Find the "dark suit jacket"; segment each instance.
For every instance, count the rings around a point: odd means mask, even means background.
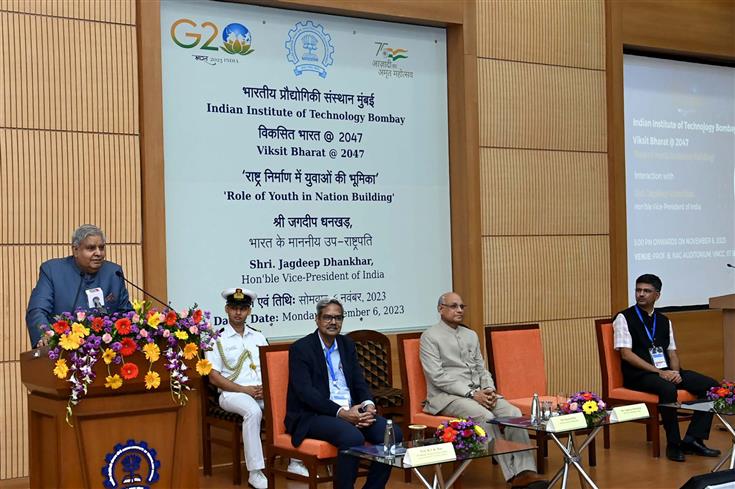
[[[123,269],[117,264],[105,260],[98,272],[92,275],[84,274],[78,267],[73,256],[64,258],[48,260],[41,265],[38,281],[30,296],[26,317],[26,321],[31,339],[31,345],[35,346],[41,336],[40,325],[51,325],[54,321],[54,316],[66,312],[74,312],[76,308],[88,309],[88,302],[85,290],[98,287],[103,290],[105,307],[109,313],[132,311],[127,290],[123,279],[115,274]]]
[[[335,416],[340,406],[330,400],[329,375],[324,354],[317,330],[292,344],[289,350],[289,382],[287,396],[287,410],[285,420],[286,430],[292,437],[292,444],[297,447],[302,443],[315,416]],[[372,400],[372,396],[358,360],[353,340],[346,336],[340,335],[336,339],[343,369],[353,404],[357,404],[367,400]]]

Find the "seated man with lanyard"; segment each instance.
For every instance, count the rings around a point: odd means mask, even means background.
[[[264,406],[259,353],[259,346],[269,344],[261,332],[245,324],[257,295],[250,290],[238,288],[225,289],[221,295],[226,301],[225,310],[228,316],[228,323],[224,327],[214,350],[206,352],[206,358],[211,362],[213,367],[209,377],[211,383],[220,389],[219,404],[222,409],[239,414],[242,418],[242,434],[249,484],[256,489],[267,489],[267,478],[262,472],[265,467],[260,434],[261,430],[262,411]],[[306,468],[300,460],[292,459],[287,470],[302,475],[308,475]]]
[[[656,275],[645,274],[637,278],[635,289],[636,304],[618,313],[614,320],[614,347],[620,351],[624,387],[631,389],[656,394],[660,403],[672,403],[677,401],[677,389],[683,389],[700,398],[704,398],[708,389],[719,384],[713,379],[694,371],[681,369],[671,321],[653,307],[660,296],[662,282]],[[676,408],[661,408],[660,412],[667,438],[666,456],[672,461],[683,462],[687,453],[710,457],[719,456],[720,450],[708,448],[702,441],[708,438],[713,415],[705,412],[695,412],[683,442],[680,434]]]
[[[286,430],[291,436],[293,446],[299,447],[306,437],[329,442],[339,450],[334,477],[334,489],[353,489],[357,475],[359,458],[341,452],[347,448],[363,445],[366,441],[375,445],[382,443],[387,421],[378,415],[361,367],[358,361],[354,342],[347,336],[340,334],[344,318],[344,308],[339,300],[332,298],[319,301],[316,306],[316,331],[293,343],[289,350],[289,380],[287,396]],[[364,489],[383,489],[389,480],[391,469],[390,465],[372,462]],[[400,429],[395,425],[396,443],[403,441]]]

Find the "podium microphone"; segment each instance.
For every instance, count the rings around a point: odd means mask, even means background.
[[[124,273],[120,270],[118,270],[114,273],[125,282],[141,292],[145,295],[153,299],[162,305],[167,308],[174,309],[171,305],[164,302],[151,294],[142,288],[138,286],[134,283],[125,278]]]

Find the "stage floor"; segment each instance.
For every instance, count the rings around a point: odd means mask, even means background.
[[[672,462],[665,458],[655,459],[650,456],[650,444],[645,444],[645,427],[641,424],[627,423],[611,429],[612,447],[608,451],[602,448],[602,433],[597,437],[597,467],[588,470],[600,488],[617,489],[679,488],[692,476],[710,471],[717,462],[718,458],[707,458],[689,455],[684,463]],[[463,477],[463,489],[485,489],[489,487],[506,488],[499,466],[491,464],[489,458],[472,462]],[[214,467],[212,478],[200,476],[199,487],[203,489],[247,488],[247,471],[243,465],[244,486],[232,486],[231,481],[231,470],[228,465]],[[730,436],[725,432],[719,431],[715,422],[708,445],[726,452],[730,446]],[[418,488],[420,483],[415,477],[412,484],[403,483],[403,473],[394,469],[388,489]],[[558,449],[550,444],[550,456],[547,460],[547,475],[553,475],[561,463],[561,457]],[[25,489],[29,487],[28,479],[0,480],[0,489]],[[295,482],[278,477],[277,484],[278,489],[302,489],[308,486],[304,483]],[[580,482],[574,470],[570,478],[569,488],[580,488]],[[228,455],[224,453],[215,453],[215,460],[223,460]],[[331,484],[321,484],[322,489],[331,489]],[[587,466],[587,457],[585,453],[583,465]],[[664,436],[662,431],[661,438],[664,447]],[[358,481],[357,488],[361,487],[362,482]],[[682,423],[682,433],[686,424]]]

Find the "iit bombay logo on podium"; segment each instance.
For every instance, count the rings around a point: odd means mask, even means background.
[[[285,45],[288,52],[287,60],[295,65],[294,73],[298,76],[307,71],[315,72],[322,78],[326,78],[327,74],[326,68],[333,64],[334,47],[330,35],[326,33],[321,24],[315,24],[310,20],[295,24],[289,31],[289,35]]]
[[[160,462],[157,458],[156,450],[149,447],[145,441],[128,440],[125,444],[116,444],[112,452],[106,455],[105,460],[106,464],[102,468],[104,487],[108,489],[149,489],[151,484],[156,483],[159,479]]]

